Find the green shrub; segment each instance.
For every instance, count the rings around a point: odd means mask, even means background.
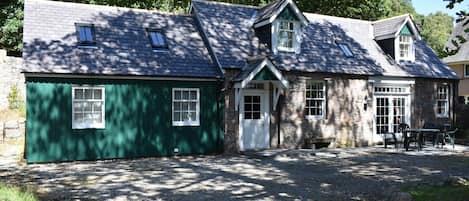
[[[21,97],[20,92],[17,85],[15,84],[16,85],[12,85],[12,86],[9,93],[7,98],[9,103],[9,108],[12,109],[18,109],[18,110],[23,108],[24,111],[25,104]]]

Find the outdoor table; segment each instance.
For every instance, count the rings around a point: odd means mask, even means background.
[[[406,149],[407,152],[409,147],[409,146],[407,142],[408,140],[408,133],[417,133],[417,139],[418,147],[418,151],[422,150],[423,142],[423,133],[427,132],[436,133],[442,132],[438,129],[431,129],[422,128],[418,129],[406,129],[404,133],[404,145]]]

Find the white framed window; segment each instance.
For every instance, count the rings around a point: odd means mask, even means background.
[[[464,99],[464,104],[469,105],[469,96],[465,96]]]
[[[408,35],[400,35],[399,38],[399,60],[405,60],[410,61],[414,60],[413,57],[413,41],[412,36]]]
[[[72,129],[85,129],[96,128],[101,129],[105,127],[105,112],[104,108],[105,104],[105,91],[104,87],[100,86],[72,86]]]
[[[326,112],[326,86],[324,81],[310,81],[306,83],[305,96],[305,114],[306,118],[310,119],[319,118],[323,118]]]
[[[436,103],[437,117],[441,117],[444,118],[449,116],[449,92],[448,85],[439,85],[437,89],[437,96]]]
[[[278,33],[277,37],[278,39],[277,45],[277,49],[281,51],[294,51],[295,39],[295,22],[283,20],[280,20],[278,24]]]
[[[200,93],[198,88],[173,88],[172,93],[172,126],[200,126]]]
[[[464,77],[469,77],[469,64],[465,64],[464,67]]]

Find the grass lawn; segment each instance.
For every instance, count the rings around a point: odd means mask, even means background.
[[[469,197],[469,181],[460,181],[453,183],[448,183],[441,186],[426,186],[409,189],[405,190],[411,194],[414,201],[467,201]]]
[[[2,183],[0,183],[0,200],[3,201],[38,201],[37,197],[33,192],[31,189],[26,188],[22,188],[14,186],[7,185]]]

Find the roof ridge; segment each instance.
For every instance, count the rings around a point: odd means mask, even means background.
[[[48,3],[54,5],[61,4],[73,6],[79,6],[97,8],[105,8],[105,9],[121,11],[123,10],[139,12],[153,13],[157,13],[159,14],[177,16],[188,17],[192,17],[192,15],[190,14],[184,14],[168,12],[158,10],[154,9],[155,10],[137,8],[133,8],[117,6],[104,5],[92,4],[81,3],[69,2],[58,1],[48,0],[25,0],[25,2],[35,2]]]
[[[219,2],[207,0],[190,0],[193,2],[200,2],[212,4],[216,4],[229,6],[233,6],[242,7],[258,9],[262,8],[262,7],[250,5],[240,4],[231,3],[223,2]]]
[[[372,23],[377,23],[390,20],[402,17],[411,17],[411,14],[409,13],[405,13],[407,14],[404,14],[397,16],[386,18],[378,20],[372,21]]]
[[[373,21],[364,20],[360,19],[351,18],[335,16],[330,15],[326,15],[314,13],[303,12],[303,14],[308,15],[313,15],[326,17],[330,18],[334,18],[344,20],[353,21],[357,21],[365,23],[370,23],[370,25]]]

